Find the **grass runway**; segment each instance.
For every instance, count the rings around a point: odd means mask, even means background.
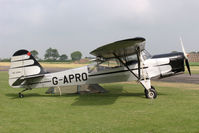
[[[177,133],[195,133],[199,132],[199,85],[191,84],[164,83],[158,82],[152,82],[158,92],[158,98],[154,100],[147,99],[144,97],[143,88],[138,84],[134,82],[130,83],[125,83],[103,84],[101,85],[109,92],[102,94],[95,94],[75,95],[77,94],[59,96],[55,95],[46,95],[45,92],[48,89],[40,88],[25,92],[25,97],[21,99],[18,96],[18,92],[22,89],[14,89],[8,86],[8,76],[7,72],[0,72],[0,133],[14,133],[18,132],[23,133],[33,133],[37,132],[60,133],[104,133]]]

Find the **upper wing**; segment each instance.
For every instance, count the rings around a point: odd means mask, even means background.
[[[97,57],[106,58],[113,58],[115,57],[114,53],[115,54],[120,57],[132,55],[137,53],[137,50],[136,52],[137,47],[139,47],[141,51],[145,49],[145,39],[141,37],[135,37],[137,38],[133,38],[119,41],[108,44],[103,46],[96,49],[89,53]]]

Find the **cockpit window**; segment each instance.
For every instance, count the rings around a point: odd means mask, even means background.
[[[137,55],[135,54],[133,55],[127,56],[125,59],[126,65],[129,65],[134,64],[138,62]]]
[[[119,60],[115,58],[114,59],[102,60],[98,60],[98,61],[94,63],[89,65],[88,68],[89,73],[98,72],[105,70],[109,70],[110,69],[119,67],[123,66],[123,64],[119,62]],[[138,62],[137,54],[135,54],[133,55],[127,56],[120,59],[126,64],[124,65],[129,65],[127,66],[135,64]],[[144,60],[151,58],[151,55],[145,50],[144,49],[141,53],[142,56]]]
[[[141,54],[142,54],[144,60],[151,58],[152,58],[152,57],[148,51],[147,50],[143,50]]]
[[[132,55],[128,56],[125,58],[126,64],[126,65],[130,65],[135,64],[139,61],[138,60],[137,54]],[[148,59],[152,57],[148,52],[149,51],[143,50],[141,53],[142,56],[144,60]]]
[[[148,52],[149,51],[143,50],[141,53],[142,56],[144,60],[148,59],[152,57]],[[136,54],[132,55],[126,57],[127,62],[132,61],[138,61],[137,56]]]
[[[120,67],[121,66],[120,62],[116,59],[109,59],[109,60],[97,62],[94,63],[89,65],[88,68],[89,73],[103,71],[104,70],[108,70],[114,68]]]
[[[128,61],[137,61],[138,59],[137,60],[137,55],[135,54],[133,55],[127,56],[126,59]]]

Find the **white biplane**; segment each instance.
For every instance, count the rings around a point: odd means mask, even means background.
[[[20,98],[25,97],[21,92],[35,88],[47,87],[68,86],[78,85],[93,84],[106,83],[117,82],[132,81],[134,80],[139,82],[143,86],[145,90],[145,94],[146,98],[154,99],[157,97],[157,93],[155,89],[151,84],[151,77],[159,77],[161,78],[174,75],[181,72],[185,72],[184,64],[184,60],[190,75],[191,75],[188,59],[181,39],[181,43],[183,52],[178,52],[166,54],[151,56],[145,49],[145,39],[140,37],[136,38],[128,39],[115,42],[105,45],[96,49],[89,53],[97,57],[96,58],[93,63],[83,67],[71,69],[63,71],[51,73],[46,72],[42,66],[36,61],[29,51],[25,50],[20,50],[14,53],[11,59],[11,63],[9,71],[9,83],[11,87],[18,88],[26,88],[18,94]]]

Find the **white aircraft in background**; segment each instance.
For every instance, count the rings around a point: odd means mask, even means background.
[[[50,73],[46,72],[42,66],[36,61],[29,51],[25,50],[20,50],[14,53],[11,59],[11,63],[9,71],[9,83],[11,87],[18,88],[26,88],[18,94],[20,98],[25,97],[21,92],[35,88],[66,86],[80,85],[89,84],[93,84],[106,83],[117,82],[132,81],[134,80],[139,82],[143,86],[145,90],[145,94],[146,98],[154,99],[157,97],[157,93],[155,89],[151,84],[151,77],[159,77],[161,78],[174,75],[181,72],[185,72],[184,64],[184,60],[190,75],[191,73],[187,56],[181,39],[181,43],[183,52],[179,52],[152,56],[145,50],[145,39],[141,37],[136,37],[138,38],[133,38],[119,41],[108,44],[98,48],[91,52],[90,54],[96,56],[95,63],[82,67],[58,72]]]

